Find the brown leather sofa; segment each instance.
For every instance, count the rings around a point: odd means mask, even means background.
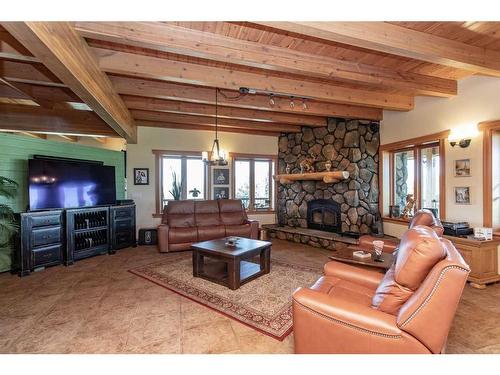
[[[441,238],[429,227],[419,225],[408,230],[401,240],[396,261],[386,274],[333,261],[326,264],[324,270],[325,276],[321,277],[312,288],[299,288],[293,295],[294,340],[296,353],[443,353],[450,328],[470,269],[451,242]]]
[[[230,236],[237,236],[257,239],[259,225],[258,221],[249,220],[243,207],[241,200],[220,199],[222,200],[195,200],[171,201],[164,209],[161,223],[158,228],[158,248],[160,252],[190,250],[193,243]]]
[[[423,225],[427,226],[431,228],[437,233],[439,237],[442,237],[444,229],[439,218],[436,218],[430,210],[425,209],[421,209],[416,213],[410,221],[408,227],[410,229],[418,225]],[[381,238],[378,238],[371,235],[364,235],[359,238],[359,247],[368,251],[373,251],[373,241],[377,240],[381,240]],[[399,241],[390,239],[382,239],[384,242],[383,252],[393,253],[399,245]]]

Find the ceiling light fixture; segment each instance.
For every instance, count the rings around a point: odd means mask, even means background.
[[[228,161],[226,159],[226,155],[225,151],[221,149],[218,137],[218,93],[220,89],[216,88],[215,95],[215,138],[212,145],[211,154],[211,158],[209,159],[208,152],[204,151],[202,153],[202,160],[206,163],[213,166],[224,166],[228,165]]]
[[[270,94],[270,97],[269,102],[270,106],[275,106],[275,103],[274,94]]]
[[[294,98],[292,95],[290,98],[290,108],[294,109],[293,108],[295,107]]]
[[[307,110],[308,109],[306,101],[306,98],[302,98],[302,108],[303,110]]]

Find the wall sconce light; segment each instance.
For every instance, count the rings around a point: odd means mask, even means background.
[[[448,138],[449,144],[453,147],[458,144],[462,148],[468,147],[471,143],[472,138],[478,135],[477,123],[469,125],[458,127],[451,130]]]

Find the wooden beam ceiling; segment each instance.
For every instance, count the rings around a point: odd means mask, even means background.
[[[218,34],[200,31],[157,22],[77,22],[75,27],[84,37],[146,48],[188,56],[276,71],[326,79],[334,79],[366,85],[406,90],[416,94],[449,97],[457,94],[457,81],[417,74],[410,72],[390,70],[375,66],[300,52],[290,49],[228,37]]]
[[[118,134],[111,128],[97,115],[93,112],[89,111],[54,109],[43,108],[35,106],[4,104],[0,104],[0,128],[6,130],[60,133],[69,134],[96,135],[114,137],[118,137]]]
[[[132,143],[136,141],[136,127],[130,114],[119,96],[114,90],[108,78],[98,67],[85,41],[74,29],[69,23],[61,22],[7,22],[2,25],[52,72],[86,103],[96,113],[120,135]]]
[[[381,120],[383,115],[381,108],[375,108],[317,101],[307,101],[307,108],[303,109],[299,104],[291,108],[289,100],[276,96],[274,106],[270,105],[269,96],[260,94],[238,97],[238,91],[223,90],[219,98],[219,104],[223,106],[289,113],[330,117],[338,117]],[[211,88],[144,79],[117,76],[111,75],[110,79],[118,93],[126,95],[131,95],[188,102],[210,104],[215,104],[215,91]]]
[[[215,128],[214,126],[194,124],[180,124],[176,123],[141,120],[136,120],[137,127],[152,127],[172,129],[193,130],[209,131],[213,132]],[[275,136],[279,136],[281,132],[279,132],[252,130],[242,128],[226,127],[219,127],[218,130],[220,132],[225,132],[245,134],[256,135]]]
[[[219,106],[217,112],[218,118],[228,118],[253,121],[300,125],[305,126],[326,126],[327,122],[325,117],[321,117],[265,111],[251,109],[237,108]],[[137,96],[123,96],[122,98],[129,109],[152,111],[215,117],[215,106],[208,104],[193,103],[141,97]]]
[[[500,51],[490,50],[430,34],[383,22],[255,22],[258,24],[293,33],[368,49],[390,54],[397,55],[470,71],[500,77]]]
[[[220,68],[129,53],[106,49],[91,47],[92,51],[95,55],[102,70],[109,73],[128,75],[188,84],[237,90],[241,87],[249,87],[260,91],[282,93],[326,101],[405,111],[413,108],[413,96],[386,93],[335,86],[330,84],[311,81],[299,81],[295,79],[278,77],[251,72]]]
[[[215,120],[213,117],[203,116],[196,116],[181,114],[148,111],[136,110],[131,110],[131,113],[136,120],[143,120],[167,123],[188,124],[208,126],[215,127]],[[218,119],[218,126],[222,128],[225,127],[238,128],[250,130],[276,132],[300,132],[301,126],[293,125],[270,123],[265,123],[253,121],[222,118]]]

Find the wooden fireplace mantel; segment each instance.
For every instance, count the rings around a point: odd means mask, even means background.
[[[289,184],[295,181],[314,180],[321,180],[326,183],[335,183],[349,178],[349,172],[345,171],[332,171],[328,172],[323,172],[304,173],[294,174],[279,174],[274,176],[274,179],[282,184]]]

